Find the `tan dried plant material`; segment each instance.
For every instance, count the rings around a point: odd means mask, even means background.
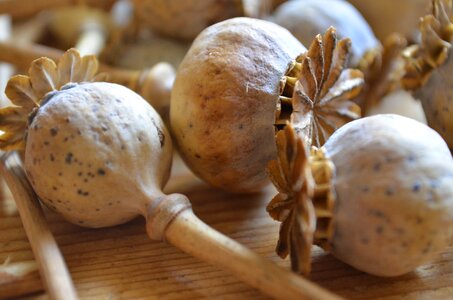
[[[98,60],[93,56],[87,56],[81,57],[78,51],[74,49],[69,49],[61,58],[57,64],[52,60],[44,57],[36,60],[32,63],[27,76],[23,75],[18,75],[14,76],[8,81],[5,92],[13,105],[0,109],[0,130],[4,131],[0,138],[0,149],[8,151],[13,150],[21,150],[25,148],[25,138],[29,119],[40,106],[45,103],[48,94],[52,92],[60,90],[65,84],[73,82],[84,82],[95,81],[99,79],[96,75],[98,68]]]
[[[0,265],[0,285],[14,279],[24,277],[29,274],[33,272],[37,272],[38,268],[36,262],[34,261],[12,262],[10,257],[8,256],[4,263]]]
[[[298,134],[305,137],[307,145],[322,146],[330,135],[338,128],[350,121],[360,117],[360,107],[350,100],[359,94],[364,81],[362,71],[347,68],[351,47],[350,39],[337,40],[336,30],[331,26],[323,36],[317,35],[307,52],[299,56],[289,69],[281,84],[281,95],[278,103],[276,115],[276,125],[278,130],[284,127],[287,121],[291,123]]]
[[[404,74],[404,67],[405,65],[402,53],[407,44],[407,40],[400,34],[394,33],[387,38],[382,46],[366,52],[358,64],[358,69],[362,71],[364,75],[364,86],[360,94],[355,100],[357,104],[361,107],[362,114],[365,116],[370,109],[378,104],[386,96],[401,87],[400,81]]]
[[[334,204],[334,195],[331,180],[333,173],[333,164],[324,157],[322,150],[313,147],[311,159],[306,149],[303,139],[298,135],[292,125],[288,123],[283,130],[279,131],[276,138],[278,158],[269,163],[268,169],[271,180],[279,192],[267,206],[267,210],[271,217],[281,223],[278,243],[276,249],[277,254],[283,258],[290,254],[292,268],[295,272],[309,274],[311,267],[311,249],[314,239],[327,242],[333,231],[332,221],[332,212]]]
[[[404,52],[404,56],[407,60],[406,69],[406,73],[402,80],[403,86],[409,90],[414,90],[419,88],[425,84],[434,70],[443,64],[447,59],[453,36],[453,24],[451,20],[453,16],[453,0],[433,0],[432,9],[432,14],[426,16],[422,18],[419,27],[421,35],[421,42],[407,48]]]

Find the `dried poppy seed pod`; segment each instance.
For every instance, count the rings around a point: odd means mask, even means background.
[[[122,86],[108,83],[82,83],[63,86],[61,91],[48,94],[45,101],[30,122],[28,131],[24,165],[33,187],[45,204],[58,212],[71,222],[79,225],[93,227],[104,227],[126,222],[135,217],[144,209],[148,195],[157,196],[168,178],[172,160],[171,141],[158,114],[137,94]],[[136,204],[131,204],[131,198],[135,198]],[[100,134],[112,130],[112,134]],[[46,176],[42,175],[42,170],[46,170]],[[120,122],[119,126],[113,125]]]
[[[453,39],[452,23],[453,13],[453,2],[450,0],[432,0],[433,6],[432,14],[426,16],[420,21],[421,42],[406,49],[405,56],[407,58],[406,73],[402,80],[403,86],[407,89],[413,91],[416,98],[421,100],[422,105],[429,126],[436,130],[446,141],[451,150],[453,147],[453,117],[452,119],[453,104],[451,94],[452,79],[451,72],[453,62],[451,46]]]
[[[404,274],[429,261],[451,244],[453,231],[453,160],[446,144],[437,133],[422,123],[396,115],[378,115],[350,122],[335,132],[321,149],[313,151],[309,162],[303,143],[289,126],[279,136],[279,159],[270,164],[270,170],[279,193],[268,206],[268,210],[273,218],[282,221],[279,244],[277,248],[279,255],[285,257],[290,251],[294,269],[309,272],[309,253],[313,241],[343,261],[362,271],[379,276],[396,276]],[[296,224],[311,224],[301,228]]]
[[[4,109],[1,122],[9,125],[16,124],[27,128],[24,166],[32,186],[45,204],[61,214],[68,220],[79,225],[94,227],[110,226],[125,222],[141,213],[146,213],[146,198],[151,195],[155,197],[162,195],[160,191],[168,178],[172,159],[170,138],[159,116],[143,98],[125,87],[116,84],[92,82],[97,69],[97,61],[91,56],[81,58],[74,49],[63,55],[58,65],[47,59],[41,59],[33,62],[29,72],[30,76],[16,76],[9,81],[6,90],[8,97],[20,107]],[[3,137],[3,148],[24,146],[23,131],[15,130],[12,137]],[[16,110],[21,119],[20,123],[15,118],[10,110]],[[130,202],[130,198],[136,198],[136,204]]]
[[[223,20],[244,15],[244,11],[241,0],[228,0],[224,1],[212,0],[192,0],[188,1],[172,0],[134,0],[135,13],[139,22],[150,27],[154,31],[162,35],[187,41],[191,41],[205,28],[213,24]]]
[[[351,64],[355,65],[366,52],[379,47],[379,42],[368,24],[362,16],[351,4],[346,1],[340,0],[293,0],[280,5],[275,12],[271,15],[270,20],[289,30],[302,44],[306,45],[310,44],[314,37],[318,34],[324,32],[331,26],[335,27],[340,38],[349,38],[353,41],[352,50]]]
[[[64,54],[57,66],[51,59],[42,58],[33,62],[28,76],[15,76],[9,81],[6,93],[14,105],[0,110],[0,129],[5,131],[0,140],[0,147],[5,150],[25,147],[25,168],[33,188],[43,202],[72,222],[83,226],[96,227],[110,226],[122,223],[138,215],[146,217],[146,233],[153,239],[167,241],[188,253],[229,271],[247,283],[271,296],[287,299],[339,299],[326,291],[268,261],[206,225],[193,214],[189,200],[182,194],[166,195],[160,190],[168,177],[171,161],[171,140],[160,117],[145,100],[127,88],[115,84],[86,82],[92,80],[97,68],[97,60],[92,56],[81,58],[78,52],[73,49]],[[16,183],[22,184],[26,179],[18,176],[16,171]],[[28,195],[33,195],[33,191],[28,191]]]
[[[360,115],[360,109],[349,100],[358,94],[363,81],[361,72],[347,68],[350,45],[350,40],[337,41],[335,30],[331,27],[324,36],[317,35],[308,51],[285,29],[271,22],[245,18],[236,18],[218,23],[206,29],[197,37],[178,70],[171,97],[170,116],[173,135],[183,158],[192,171],[210,184],[234,192],[249,192],[259,190],[268,183],[266,168],[267,162],[276,156],[275,130],[282,128],[288,119],[309,142],[317,145],[325,140],[336,128]]]
[[[243,18],[234,18],[209,27],[198,36],[178,69],[171,97],[170,110],[170,117],[172,129],[181,154],[194,172],[212,184],[231,190],[247,190],[258,189],[267,183],[266,175],[263,171],[266,164],[275,154],[273,125],[275,121],[276,104],[279,96],[280,80],[294,58],[306,50],[287,30],[265,21]]]
[[[383,42],[390,34],[397,32],[403,34],[405,37],[415,39],[416,37],[414,30],[419,19],[421,17],[428,11],[430,2],[432,0],[400,0],[396,1],[390,0],[371,1],[355,0],[347,0],[351,3],[360,11],[367,20],[378,38]]]

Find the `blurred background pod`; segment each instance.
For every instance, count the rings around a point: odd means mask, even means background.
[[[453,119],[451,116],[453,108],[453,97],[451,92],[452,80],[451,72],[453,63],[452,50],[453,33],[451,29],[453,25],[452,21],[453,15],[453,4],[451,0],[432,0],[432,12],[421,19],[419,26],[421,38],[420,42],[407,48],[404,53],[407,62],[402,83],[407,90],[412,91],[416,98],[420,99],[426,116],[428,125],[437,131],[446,141],[450,149],[453,149]]]
[[[372,1],[366,0],[347,0],[351,3],[359,10],[371,26],[377,37],[383,42],[390,34],[396,32],[413,41],[417,40],[417,32],[416,28],[420,18],[426,14],[429,10],[431,0],[397,0],[399,1],[387,0]]]
[[[274,22],[289,30],[301,43],[308,47],[308,46],[316,35],[324,32],[331,26],[335,27],[339,38],[350,38],[352,41],[352,54],[350,60],[350,64],[355,66],[363,55],[367,52],[379,46],[379,42],[369,25],[356,8],[346,1],[340,0],[292,0],[284,3],[277,7],[275,11],[270,15],[269,20]]]

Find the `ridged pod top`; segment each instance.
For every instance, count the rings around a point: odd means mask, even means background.
[[[312,147],[311,154],[307,151],[302,138],[298,136],[292,125],[288,124],[284,129],[277,133],[277,142],[278,156],[276,160],[271,161],[268,166],[271,179],[279,192],[267,206],[267,211],[273,219],[281,222],[279,241],[276,248],[277,254],[284,259],[290,253],[292,269],[298,273],[309,274],[311,267],[311,246],[315,243],[323,247],[327,247],[329,239],[333,233],[333,212],[335,197],[332,180],[335,171],[333,163],[325,156],[323,148]]]
[[[36,112],[40,106],[44,105],[52,96],[51,92],[58,91],[64,87],[67,83],[75,83],[97,81],[101,79],[100,76],[96,76],[98,69],[98,62],[95,56],[87,56],[81,57],[79,53],[76,49],[69,49],[61,58],[57,64],[53,60],[43,57],[33,61],[27,75],[17,75],[11,78],[8,82],[5,92],[13,105],[0,109],[0,128],[4,133],[0,137],[0,149],[5,150],[19,150],[25,148],[25,138],[29,120]]]
[[[408,60],[406,68],[406,73],[402,80],[403,86],[409,90],[414,90],[424,85],[429,78],[433,70],[442,65],[447,59],[453,36],[453,24],[451,20],[453,16],[453,0],[433,0],[432,13],[422,18],[419,27],[421,35],[421,42],[406,49],[403,56]]]
[[[358,95],[364,82],[362,71],[347,68],[351,45],[350,39],[337,40],[336,30],[331,26],[323,36],[319,35],[315,38],[308,51],[297,58],[291,65],[281,83],[281,95],[278,103],[276,115],[276,123],[277,129],[281,129],[289,121],[297,132],[306,139],[307,145],[322,146],[330,135],[338,128],[348,122],[360,117],[360,108],[350,100]]]

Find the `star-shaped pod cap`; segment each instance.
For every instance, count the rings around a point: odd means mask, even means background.
[[[48,58],[40,58],[32,62],[28,76],[22,75],[18,75],[14,76],[8,81],[5,92],[13,105],[0,109],[0,130],[4,131],[0,138],[0,149],[5,150],[19,150],[25,148],[25,140],[29,119],[46,101],[48,95],[53,92],[58,91],[65,85],[69,83],[75,83],[95,81],[100,80],[102,76],[96,76],[98,69],[98,60],[93,56],[87,56],[81,57],[79,53],[76,49],[69,49],[61,58],[57,64],[52,60]]]
[[[311,248],[314,243],[327,248],[329,240],[333,233],[333,212],[335,197],[333,190],[332,179],[334,175],[334,167],[332,162],[325,157],[324,150],[313,147],[310,156],[303,141],[291,124],[287,124],[284,129],[277,133],[277,158],[269,163],[268,169],[271,180],[279,192],[267,206],[267,210],[271,217],[281,223],[278,243],[276,249],[277,254],[284,259],[289,253],[291,260],[292,269],[298,273],[309,274],[311,267]]]
[[[350,100],[359,94],[364,81],[362,72],[358,70],[347,68],[349,58],[351,50],[351,43],[350,39],[337,40],[336,30],[330,27],[323,36],[319,35],[315,38],[308,51],[297,58],[290,67],[287,73],[281,81],[281,95],[277,106],[276,119],[277,129],[282,129],[288,120],[297,132],[306,139],[307,146],[314,145],[318,147],[322,146],[330,135],[338,128],[348,122],[360,117],[360,107]]]
[[[432,13],[422,18],[419,27],[421,35],[421,42],[412,46],[407,48],[404,52],[404,56],[407,60],[406,73],[401,82],[405,88],[411,90],[416,90],[425,84],[434,70],[443,64],[447,60],[453,37],[453,24],[451,20],[453,16],[453,0],[433,0]]]

